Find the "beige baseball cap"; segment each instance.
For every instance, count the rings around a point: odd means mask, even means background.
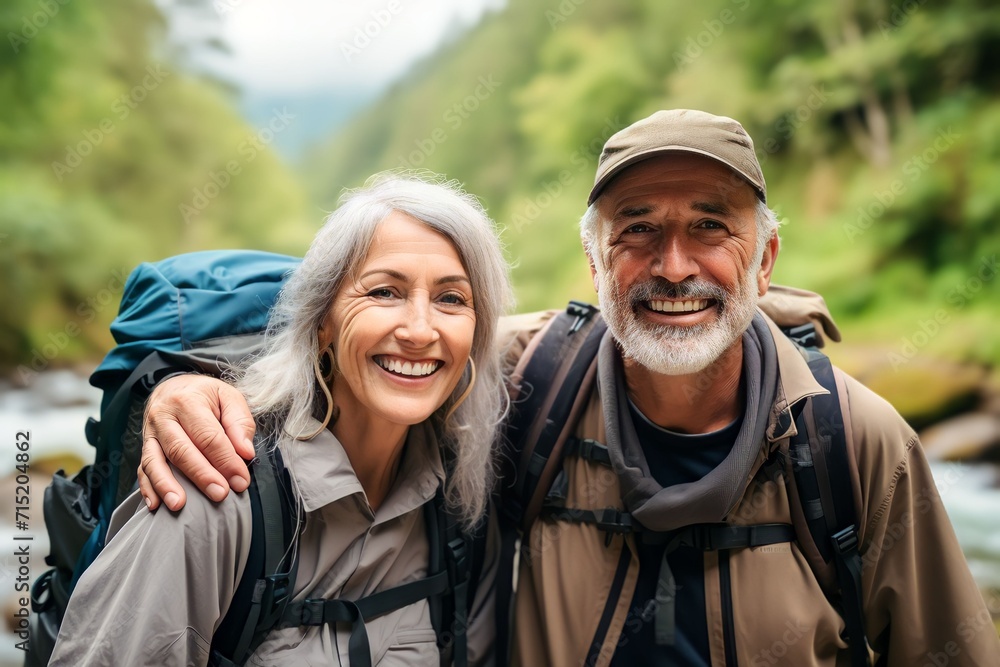
[[[604,146],[598,165],[593,188],[588,199],[588,205],[593,203],[611,180],[626,168],[639,162],[665,153],[677,151],[700,154],[723,163],[748,182],[754,189],[759,199],[766,203],[766,184],[750,137],[739,122],[727,117],[714,115],[696,110],[677,109],[659,111],[627,127],[611,136]]]

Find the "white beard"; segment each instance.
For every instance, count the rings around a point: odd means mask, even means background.
[[[700,278],[673,284],[659,277],[632,286],[626,294],[621,295],[616,280],[612,272],[603,272],[599,294],[599,303],[604,317],[624,356],[654,372],[666,375],[685,375],[702,371],[715,361],[739,339],[749,326],[756,312],[758,297],[755,277],[762,262],[756,260],[748,269],[732,292]],[[714,299],[720,316],[712,322],[685,327],[666,324],[653,324],[642,319],[637,312],[647,300],[669,296],[673,298],[695,299],[700,298]]]

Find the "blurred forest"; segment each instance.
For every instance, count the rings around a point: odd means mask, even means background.
[[[737,118],[752,134],[768,185],[768,200],[784,222],[774,281],[824,294],[845,341],[825,348],[836,363],[890,401],[919,433],[968,561],[1000,629],[1000,524],[1000,355],[1000,56],[1000,3],[991,0],[509,0],[470,29],[462,29],[328,137],[324,133],[376,90],[318,89],[288,135],[282,109],[269,118],[271,98],[248,112],[252,94],[199,68],[198,52],[228,57],[219,20],[246,0],[0,0],[0,420],[36,430],[31,469],[38,475],[80,467],[91,455],[81,427],[98,408],[83,378],[114,344],[109,331],[126,277],[137,264],[193,250],[246,247],[301,255],[342,192],[382,169],[429,169],[462,181],[502,227],[521,311],[564,306],[568,298],[596,301],[577,230],[602,144],[613,132],[661,108],[696,108]],[[395,58],[399,42],[385,37],[357,60],[332,58],[323,71],[341,73],[378,49]],[[277,149],[298,131],[312,149],[292,156]],[[207,31],[186,30],[178,10],[206,16]],[[296,13],[277,0],[254,0],[280,5],[291,29],[317,17]],[[400,0],[400,17],[427,10],[421,0]],[[20,664],[23,656],[2,653],[0,665]],[[331,121],[314,131],[308,118]]]
[[[0,368],[19,365],[32,371],[100,356],[113,344],[107,330],[116,310],[126,276],[139,262],[204,248],[249,247],[301,253],[316,228],[303,214],[307,198],[295,175],[273,155],[235,110],[231,94],[220,85],[181,73],[173,64],[184,55],[166,45],[164,16],[145,0],[109,0],[101,3],[6,0],[0,6],[0,197],[0,276],[4,307],[0,312]],[[225,187],[214,189],[212,175],[219,181],[233,159],[240,170]]]
[[[775,280],[822,292],[851,341],[883,345],[882,361],[908,360],[917,354],[992,367],[1000,358],[996,254],[1000,251],[1000,62],[1000,6],[990,0],[840,0],[828,2],[721,0],[687,3],[652,0],[513,0],[427,59],[299,164],[284,164],[234,109],[234,90],[183,71],[183,46],[166,44],[164,16],[147,0],[51,3],[59,12],[30,39],[25,17],[39,12],[39,0],[5,0],[0,11],[0,91],[0,265],[5,306],[0,313],[0,365],[10,371],[50,361],[46,352],[60,346],[57,364],[98,357],[112,344],[107,333],[125,274],[138,263],[194,249],[246,246],[300,254],[341,191],[383,168],[428,168],[458,179],[483,199],[504,230],[522,310],[559,306],[569,298],[594,299],[576,231],[602,142],[614,131],[660,108],[699,108],[740,119],[754,138],[769,186],[769,201],[786,222]]]

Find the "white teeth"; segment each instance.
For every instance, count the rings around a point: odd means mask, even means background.
[[[382,368],[394,373],[407,376],[425,376],[434,372],[438,366],[438,362],[417,362],[403,361],[396,359],[388,359],[380,356],[374,359]]]
[[[655,300],[648,302],[649,309],[660,312],[694,312],[706,308],[708,304],[708,300],[704,299],[696,299],[694,300],[677,301],[661,300]]]

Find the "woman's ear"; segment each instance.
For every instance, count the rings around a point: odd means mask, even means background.
[[[334,337],[334,329],[332,319],[330,315],[327,315],[317,330],[318,350],[323,350],[332,344]]]

